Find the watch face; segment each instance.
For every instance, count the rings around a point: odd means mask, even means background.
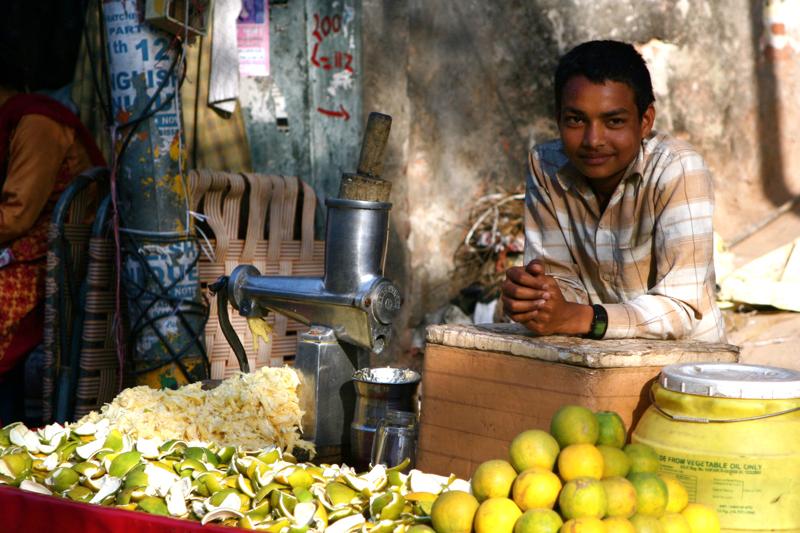
[[[606,310],[600,305],[592,305],[594,311],[590,336],[594,339],[601,339],[604,335],[607,329],[607,323],[608,319]]]

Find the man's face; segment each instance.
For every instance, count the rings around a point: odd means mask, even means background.
[[[638,153],[642,139],[650,133],[655,114],[652,104],[640,120],[635,100],[633,89],[624,83],[609,81],[599,84],[593,83],[583,76],[575,76],[568,80],[563,89],[558,124],[565,153],[579,172],[592,181],[615,181],[622,177],[625,170]]]

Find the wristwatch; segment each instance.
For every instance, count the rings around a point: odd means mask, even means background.
[[[597,340],[602,339],[606,332],[608,325],[608,317],[607,312],[603,306],[596,304],[592,305],[593,311],[593,318],[590,327],[590,331],[584,336],[587,338]]]

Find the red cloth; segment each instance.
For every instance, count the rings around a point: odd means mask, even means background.
[[[4,374],[11,370],[21,358],[23,356],[33,350],[37,345],[41,343],[43,332],[42,333],[44,311],[43,306],[39,306],[23,318],[16,328],[14,335],[3,356],[0,360],[0,384],[2,384]]]
[[[130,511],[103,506],[72,501],[61,497],[36,494],[12,487],[0,486],[0,531],[6,532],[35,533],[55,532],[62,533],[215,533],[233,533],[244,530],[239,528],[210,525],[202,526],[199,522],[158,516],[138,511]]]
[[[35,311],[44,296],[45,258],[48,244],[47,236],[53,209],[59,196],[73,178],[66,164],[62,165],[49,199],[33,226],[25,234],[8,244],[15,260],[0,271],[0,303],[0,360],[4,368],[11,368],[32,348],[41,342],[43,334],[43,314]],[[25,115],[42,115],[73,130],[77,139],[87,152],[92,163],[97,166],[105,166],[105,160],[88,131],[71,111],[56,101],[43,95],[27,94],[18,94],[9,98],[0,108],[0,192],[5,181],[9,160],[9,153],[12,136],[20,121]],[[21,328],[25,320],[25,329]]]
[[[9,147],[12,133],[23,116],[30,114],[43,115],[74,130],[78,139],[86,150],[93,164],[97,166],[105,166],[105,160],[90,133],[81,122],[79,118],[67,108],[55,100],[44,95],[32,94],[18,94],[9,98],[0,108],[0,187],[5,177]]]

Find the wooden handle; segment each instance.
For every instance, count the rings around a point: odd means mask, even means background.
[[[384,154],[391,126],[392,119],[391,116],[375,112],[371,112],[369,116],[362,143],[358,167],[357,170],[358,174],[379,178],[382,173]]]
[[[392,183],[382,179],[359,174],[343,174],[340,185],[339,198],[343,199],[376,202],[389,202]]]
[[[391,183],[381,179],[384,155],[392,120],[389,115],[373,112],[369,116],[362,143],[358,167],[356,174],[343,174],[338,197],[345,199],[381,202],[388,202],[391,190]]]

